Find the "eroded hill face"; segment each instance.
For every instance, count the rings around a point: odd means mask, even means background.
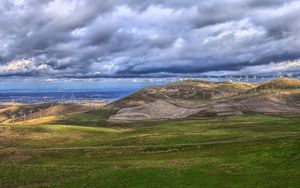
[[[110,117],[110,120],[126,121],[137,120],[173,119],[191,117],[225,116],[236,115],[248,113],[281,114],[291,115],[300,113],[300,81],[284,78],[278,78],[265,83],[257,84],[226,82],[217,83],[202,81],[185,81],[176,83],[161,87],[150,87],[139,91],[112,104],[113,107],[120,108],[117,114]]]

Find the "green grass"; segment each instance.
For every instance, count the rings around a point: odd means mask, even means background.
[[[256,115],[248,115],[225,118],[215,118],[204,120],[181,120],[111,124],[104,121],[107,111],[96,111],[86,114],[80,114],[64,117],[58,124],[5,126],[0,129],[0,187],[113,187],[300,187],[300,117],[287,117]]]
[[[96,126],[103,126],[107,125],[106,119],[111,115],[115,113],[116,113],[116,111],[111,109],[103,109],[99,110],[95,110],[85,113],[80,113],[78,114],[65,116],[54,122],[52,123],[55,124],[64,124],[71,125]]]

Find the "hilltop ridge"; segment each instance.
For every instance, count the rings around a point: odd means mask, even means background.
[[[128,96],[114,102],[110,106],[115,108],[119,108],[132,107],[154,102],[157,100],[176,100],[199,101],[206,101],[219,99],[223,97],[237,94],[241,92],[246,92],[246,91],[256,87],[256,84],[247,83],[241,82],[211,82],[199,80],[184,80],[163,86],[147,87],[136,92]]]
[[[212,82],[197,80],[186,80],[173,83],[163,86],[146,87],[130,95],[105,106],[105,108],[112,109],[115,113],[108,118],[109,121],[127,121],[150,120],[175,119],[182,118],[195,118],[225,116],[229,116],[253,113],[279,115],[279,114],[288,115],[293,115],[300,114],[300,80],[284,78],[277,78],[267,82],[257,83],[231,82]],[[19,105],[2,108],[0,110],[0,122],[8,123],[17,122],[21,123],[36,119],[39,123],[38,119],[42,119],[45,117],[52,117],[59,120],[59,117],[76,113],[84,113],[91,110],[90,105],[68,103],[62,104],[46,104]]]
[[[249,113],[276,114],[283,114],[290,115],[300,113],[300,81],[286,78],[278,78],[267,82],[259,83],[227,82],[213,82],[188,80],[182,81],[159,87],[148,87],[134,93],[109,105],[111,107],[120,109],[117,113],[109,118],[113,121],[134,120],[140,120],[171,119],[193,117],[222,116],[228,116]]]

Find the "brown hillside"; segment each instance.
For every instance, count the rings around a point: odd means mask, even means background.
[[[116,114],[110,117],[110,120],[117,121],[145,120],[170,119],[193,117],[227,116],[251,113],[274,114],[280,114],[291,115],[300,114],[300,86],[298,88],[299,80],[281,79],[276,79],[260,84],[253,84],[230,82],[223,82],[219,83],[200,81],[186,81],[174,83],[163,87],[152,87],[146,88],[114,103],[111,105],[121,109]],[[273,84],[275,90],[271,90],[269,85]],[[278,93],[276,88],[281,88]]]
[[[253,84],[236,82],[212,82],[202,81],[186,80],[159,87],[148,87],[134,93],[109,105],[110,106],[116,108],[121,108],[137,106],[153,102],[157,100],[179,100],[202,101],[210,101],[218,99],[222,97],[234,95],[241,92],[244,92],[255,87],[257,85]]]

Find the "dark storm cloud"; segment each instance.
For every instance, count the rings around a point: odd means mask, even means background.
[[[73,78],[116,77],[132,77],[163,76],[205,73],[226,73],[252,71],[257,68],[257,72],[261,71],[259,65],[274,71],[283,71],[300,64],[300,19],[300,1],[286,0],[247,0],[243,1],[233,0],[213,0],[209,1],[181,0],[147,0],[143,1],[131,0],[108,0],[104,1],[82,0],[1,0],[0,8],[0,76]],[[290,66],[284,66],[285,62]]]

